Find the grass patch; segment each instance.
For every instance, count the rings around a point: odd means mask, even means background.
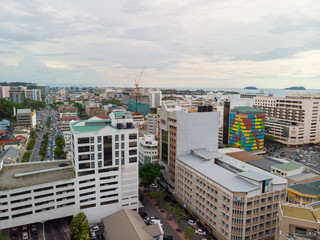
[[[25,152],[25,153],[22,158],[21,161],[22,162],[29,162],[30,161],[31,153],[32,152]]]
[[[27,147],[27,150],[33,150],[36,140],[35,138],[31,138]]]

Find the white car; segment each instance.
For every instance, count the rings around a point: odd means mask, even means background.
[[[98,229],[100,228],[96,225],[90,225],[91,230],[96,231],[100,230]]]
[[[199,235],[206,235],[206,232],[201,229],[197,229],[196,231],[195,229],[195,233]]]
[[[192,226],[196,225],[196,222],[192,220],[188,220],[188,224]]]

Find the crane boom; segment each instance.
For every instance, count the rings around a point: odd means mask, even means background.
[[[138,104],[138,100],[139,90],[138,85],[139,87],[139,82],[144,71],[145,67],[142,68],[144,69],[142,69],[140,74],[138,78],[136,80],[135,78],[136,93],[136,111],[137,113]]]

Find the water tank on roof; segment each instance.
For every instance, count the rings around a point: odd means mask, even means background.
[[[126,128],[129,129],[133,128],[133,123],[131,122],[127,122],[126,124]]]
[[[203,112],[203,107],[204,106],[200,105],[198,107],[198,112]]]
[[[208,112],[208,106],[206,105],[204,106],[203,107],[203,112]]]

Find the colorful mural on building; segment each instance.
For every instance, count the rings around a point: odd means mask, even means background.
[[[245,113],[244,111],[240,112],[234,111],[236,112],[231,111],[230,115],[229,134],[229,144],[231,144],[235,147],[240,148],[244,150],[252,152],[255,151],[263,151],[264,146],[265,122],[265,116],[264,112],[259,112],[256,114]],[[252,109],[250,112],[252,113]]]

